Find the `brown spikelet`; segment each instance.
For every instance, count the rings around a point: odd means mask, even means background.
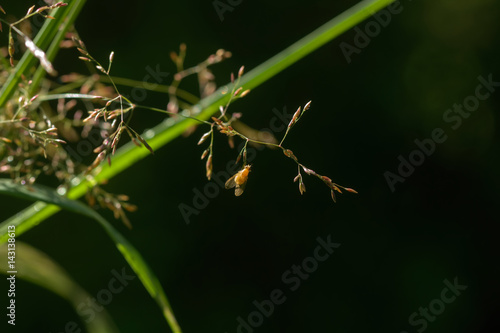
[[[208,180],[210,180],[212,175],[212,167],[213,169],[212,160],[212,154],[210,154],[207,160],[206,165],[206,176]]]
[[[209,149],[207,149],[202,153],[201,158],[202,161],[208,154],[209,152]]]
[[[154,152],[152,148],[150,146],[146,141],[146,140],[141,137],[140,135],[136,134],[136,138],[149,150],[151,154],[154,154]]]
[[[204,133],[198,142],[197,145],[201,145],[204,141],[205,142],[208,137],[209,137],[212,132],[213,131],[209,131],[209,132]]]

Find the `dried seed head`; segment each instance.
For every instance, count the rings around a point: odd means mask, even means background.
[[[244,97],[250,93],[250,89],[246,89],[248,90],[243,91],[240,96],[240,98]]]
[[[212,167],[213,169],[212,160],[212,155],[210,154],[207,160],[206,165],[206,176],[208,180],[210,180],[212,175]]]
[[[297,159],[293,153],[290,149],[284,149],[283,152],[285,155],[286,156],[293,159],[293,160],[297,161]]]
[[[136,136],[139,141],[149,150],[151,154],[154,154],[154,152],[152,148],[150,146],[141,136],[137,134]]]
[[[296,123],[301,112],[301,107],[299,107],[294,114],[291,120],[288,125],[289,128]]]
[[[95,67],[103,73],[106,74],[108,73],[106,71],[102,66],[98,65]]]
[[[212,131],[211,131],[204,133],[198,142],[197,145],[201,145],[204,141],[206,141],[207,138],[211,135]]]
[[[201,158],[202,161],[208,154],[210,150],[208,149],[207,149],[202,153]]]
[[[331,196],[333,201],[336,203],[336,197],[334,192],[332,188],[331,192]]]
[[[335,190],[340,193],[341,193],[343,192],[339,189],[340,188],[335,185],[337,184],[331,183],[330,187],[334,190]]]
[[[241,66],[238,72],[238,77],[242,77],[242,76],[244,72],[244,66]]]
[[[235,79],[234,74],[232,71],[230,77],[232,83],[234,83]]]
[[[299,181],[300,176],[301,177],[299,173],[294,179],[293,181],[296,182],[298,179]]]
[[[234,149],[235,145],[234,142],[234,138],[233,136],[229,136],[228,139],[228,143],[231,149]]]
[[[302,196],[306,191],[306,188],[304,183],[301,180],[299,183],[299,190]]]
[[[236,96],[242,91],[242,87],[240,87],[234,92],[234,96]]]
[[[351,188],[344,188],[346,191],[357,194],[359,193],[355,190]]]
[[[28,9],[26,16],[30,15],[33,11],[33,10],[35,7],[35,5],[34,5]]]
[[[309,109],[312,102],[313,101],[309,101],[309,103],[308,101],[304,107],[304,111],[307,111]]]

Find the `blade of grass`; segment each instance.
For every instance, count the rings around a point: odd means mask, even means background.
[[[57,53],[61,39],[67,31],[78,15],[86,0],[72,0],[68,1],[68,6],[54,9],[51,14],[55,19],[47,19],[42,27],[33,41],[40,49],[45,50],[51,46],[51,55],[47,54],[48,59],[52,61]],[[18,86],[23,75],[28,76],[27,73],[35,64],[37,60],[35,56],[30,52],[25,52],[21,59],[16,66],[16,67],[0,90],[0,108],[4,107],[6,102],[11,98]],[[37,82],[34,82],[31,86],[32,91],[38,89],[38,85],[45,74],[45,71],[37,77]]]
[[[69,199],[59,195],[53,190],[47,187],[40,185],[34,185],[30,187],[20,185],[6,179],[0,179],[0,193],[7,194],[31,201],[40,201],[51,204],[63,209],[89,217],[95,220],[103,227],[134,271],[137,275],[148,292],[158,304],[171,328],[174,333],[180,333],[181,330],[176,320],[167,298],[160,283],[141,255],[124,236],[119,233],[112,225],[103,218],[94,210],[79,201]],[[16,236],[18,236],[17,227],[16,229]]]
[[[64,38],[66,33],[70,28],[73,24],[81,10],[85,4],[86,0],[72,0],[67,7],[67,9],[62,16],[64,17],[57,29],[50,45],[45,53],[48,59],[52,62],[60,48],[60,43]],[[30,93],[33,95],[38,89],[38,88],[46,74],[45,70],[43,68],[39,67],[36,71],[32,79],[32,83],[30,86]]]
[[[16,241],[15,245],[17,252],[22,254],[16,258],[16,266],[17,270],[16,279],[19,278],[37,285],[50,291],[69,301],[78,314],[78,307],[85,303],[87,299],[92,298],[61,266],[45,253],[27,244],[20,241]],[[101,311],[97,312],[92,320],[81,319],[89,333],[115,333],[119,332],[105,308]],[[6,272],[11,270],[6,260],[0,260],[0,273],[8,275]],[[7,259],[9,250],[6,243],[0,246],[0,256]]]
[[[374,13],[395,1],[396,0],[364,0],[342,13],[300,40],[241,77],[241,83],[244,89],[250,89],[258,86],[289,66],[349,29],[353,27]],[[27,231],[60,209],[56,206],[43,203],[36,203],[0,224],[0,244],[6,241],[7,225],[16,225],[20,233]],[[169,118],[152,129],[146,131],[143,136],[154,150],[158,149],[183,133],[187,129],[196,123],[193,119],[176,120]],[[98,181],[111,178],[139,160],[149,155],[148,150],[129,143],[118,149],[114,157],[112,167],[107,164],[102,164],[102,171],[94,179]],[[193,109],[197,118],[205,120],[218,111],[218,107],[226,102],[230,96],[221,92],[228,87],[222,87],[218,91],[199,102]],[[84,177],[74,178],[73,186],[68,194],[68,198],[73,199],[80,197],[84,194],[89,183]]]

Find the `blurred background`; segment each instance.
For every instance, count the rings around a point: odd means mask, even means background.
[[[338,195],[334,205],[327,187],[314,177],[303,175],[307,191],[302,197],[293,179],[297,173],[294,163],[280,152],[268,149],[257,152],[244,196],[235,197],[232,191],[223,190],[186,223],[178,207],[182,203],[193,206],[194,190],[204,191],[207,182],[198,139],[207,129],[199,127],[192,136],[177,139],[114,178],[103,188],[112,193],[127,193],[140,210],[128,215],[134,227],[129,231],[107,211],[101,211],[136,246],[158,276],[184,332],[458,332],[492,332],[498,306],[499,276],[497,242],[499,170],[500,163],[498,121],[500,86],[477,105],[467,118],[453,114],[453,121],[442,118],[454,105],[473,100],[480,76],[500,83],[499,46],[500,3],[492,0],[407,0],[400,2],[400,12],[390,16],[390,22],[359,48],[359,32],[376,25],[373,17],[282,72],[230,107],[230,111],[243,113],[242,121],[257,129],[270,128],[270,120],[286,110],[289,114],[312,99],[312,107],[289,134],[286,143],[306,166],[359,193]],[[143,81],[148,66],[175,73],[168,53],[187,43],[186,65],[195,65],[220,48],[232,51],[232,58],[212,68],[219,86],[228,83],[230,74],[245,64],[247,72],[356,3],[358,1],[235,1],[220,17],[212,1],[150,2],[146,1],[89,1],[75,24],[93,57],[106,62],[110,51],[115,51],[113,75]],[[89,219],[63,211],[18,238],[52,256],[92,296],[107,286],[114,270],[131,270],[101,227]],[[68,302],[37,286],[18,280],[16,331],[63,332],[68,320],[84,325]],[[169,328],[156,304],[136,278],[105,307],[121,332],[168,332]],[[398,176],[399,156],[406,160],[418,148],[414,141],[429,139],[436,128],[441,128],[447,137],[403,182],[387,183],[388,172]],[[282,275],[314,254],[318,237],[341,245],[303,279],[294,291]],[[253,328],[238,328],[238,317],[258,323],[254,301],[269,300],[274,289],[281,289],[286,300]],[[222,170],[237,156],[222,136],[215,137],[214,173]],[[61,73],[85,70],[73,49],[60,52],[54,66]],[[136,112],[131,126],[140,131],[156,125],[163,117],[148,111]],[[449,304],[440,302],[445,280],[454,282],[468,287]],[[2,196],[2,221],[29,204]],[[25,0],[1,4],[10,13],[21,17],[34,2]],[[164,109],[168,97],[149,92],[143,104]],[[428,320],[418,310],[430,305],[434,307]],[[348,56],[342,50],[343,42],[357,49]],[[188,82],[181,87],[196,93],[197,86]]]

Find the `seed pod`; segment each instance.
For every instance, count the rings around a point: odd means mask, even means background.
[[[147,140],[144,140],[141,136],[137,134],[136,136],[139,141],[149,150],[151,154],[154,154],[154,151],[153,150],[146,141]]]
[[[294,114],[291,120],[288,125],[289,128],[295,124],[296,123],[301,112],[301,108],[300,106]]]
[[[35,7],[35,5],[34,5],[28,9],[26,16],[30,15],[33,11],[33,10]]]
[[[207,160],[206,165],[206,176],[208,180],[210,180],[212,175],[212,167],[213,169],[212,160],[212,155],[210,154]]]
[[[206,142],[206,139],[210,136],[211,132],[211,131],[204,133],[198,142],[197,145],[201,145],[205,140]]]
[[[202,153],[201,158],[202,161],[208,154],[209,152],[209,149],[207,149]]]
[[[301,181],[299,183],[299,190],[302,196],[306,191],[305,184]]]
[[[309,109],[312,102],[313,101],[309,101],[309,103],[308,101],[304,107],[304,111],[307,111]]]

